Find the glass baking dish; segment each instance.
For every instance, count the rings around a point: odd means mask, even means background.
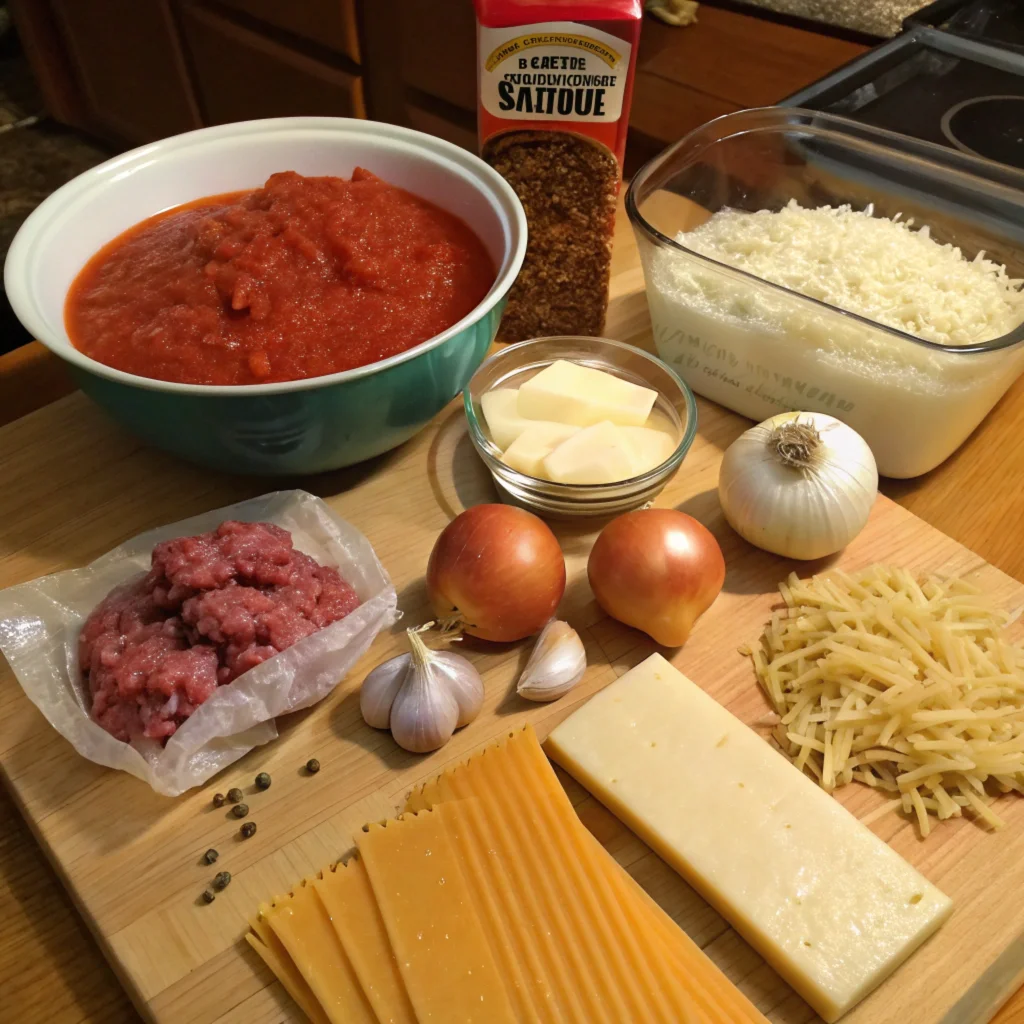
[[[778,211],[793,198],[804,207],[848,204],[860,211],[872,203],[874,216],[913,218],[915,227],[928,224],[936,241],[957,245],[968,260],[982,250],[1013,278],[1024,278],[1024,172],[832,115],[793,108],[763,108],[730,114],[707,123],[642,167],[629,186],[625,203],[639,243],[657,351],[698,393],[757,421],[786,409],[832,413],[858,430],[872,447],[881,474],[899,478],[915,477],[939,465],[964,442],[1024,368],[1024,325],[996,339],[965,346],[945,346],[920,339],[707,258],[674,240],[723,208]]]

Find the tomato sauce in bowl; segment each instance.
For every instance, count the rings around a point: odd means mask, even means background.
[[[453,326],[481,302],[496,279],[496,268],[482,242],[462,220],[432,204],[357,167],[350,178],[302,176],[290,171],[272,175],[261,189],[204,198],[151,217],[111,241],[86,264],[67,293],[64,322],[74,347],[99,362],[138,376],[189,384],[247,385],[316,377],[370,364],[408,350]]]

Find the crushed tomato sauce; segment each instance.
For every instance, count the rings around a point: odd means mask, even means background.
[[[302,176],[290,171],[272,175],[261,189],[204,198],[151,217],[111,241],[86,264],[69,291],[65,308],[65,324],[74,347],[101,363],[144,377],[191,384],[244,385],[314,377],[355,368],[396,355],[440,333],[469,313],[487,295],[497,271],[481,240],[458,217],[357,167],[350,178]]]

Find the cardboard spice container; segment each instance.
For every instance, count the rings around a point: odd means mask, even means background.
[[[478,111],[481,154],[511,185],[523,203],[530,228],[525,262],[511,293],[497,338],[503,342],[552,335],[601,335],[607,307],[612,235],[623,161],[642,13],[642,0],[475,0],[478,31]]]

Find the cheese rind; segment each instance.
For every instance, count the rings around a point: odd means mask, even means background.
[[[608,420],[615,424],[640,426],[645,423],[657,397],[657,392],[637,385],[609,373],[566,360],[557,360],[519,387],[517,409],[519,416],[569,423],[584,427]]]
[[[941,925],[952,909],[950,900],[782,755],[656,653],[601,692],[552,731],[546,745],[548,753],[625,822],[717,908],[826,1021],[834,1021],[869,993]]]

